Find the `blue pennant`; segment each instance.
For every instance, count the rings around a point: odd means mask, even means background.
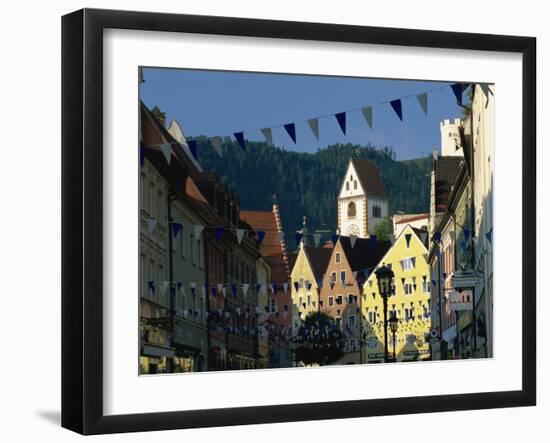
[[[197,155],[197,145],[195,140],[188,140],[187,143],[188,146],[191,152],[191,153],[195,159],[196,160],[198,160]]]
[[[492,238],[493,230],[491,227],[491,230],[486,233],[485,232],[485,236],[489,242],[490,243],[492,244]]]
[[[296,144],[296,137],[295,124],[293,123],[287,123],[289,124],[285,124],[284,127],[288,134],[295,144]]]
[[[245,150],[245,145],[244,132],[240,131],[242,132],[236,132],[233,134],[238,143],[243,150]]]
[[[461,106],[463,105],[462,98],[462,96],[463,88],[461,83],[456,83],[451,85],[452,90],[456,98],[458,105]]]
[[[220,227],[216,227],[218,228],[215,228],[215,237],[216,241],[220,241],[222,239],[224,232],[224,228]]]
[[[407,246],[408,249],[410,245],[410,241],[412,237],[412,234],[405,234],[405,238]]]
[[[346,113],[344,112],[339,113],[335,114],[335,116],[344,135],[346,135]]]
[[[338,240],[339,236],[338,234],[333,234],[331,238],[332,238],[333,247],[335,247]]]
[[[153,292],[154,295],[155,292],[155,285],[154,281],[148,281],[148,289]]]
[[[301,233],[296,233],[295,240],[296,240],[296,244],[298,247],[303,237],[303,234]]]
[[[182,228],[182,224],[181,223],[173,222],[172,225],[172,229],[173,237],[176,238],[179,232]]]
[[[266,233],[265,231],[257,231],[258,243],[258,244],[260,247],[265,237]]]
[[[468,229],[463,229],[463,234],[466,242],[467,241],[468,241],[470,237],[470,230]]]
[[[231,284],[231,289],[234,297],[237,297],[237,285],[235,284]]]
[[[439,243],[441,240],[441,233],[439,232],[435,232],[433,236],[433,241]]]
[[[256,292],[258,293],[260,290],[262,285],[259,283],[257,283],[256,286]]]
[[[397,115],[401,121],[403,121],[402,108],[402,106],[401,99],[397,99],[392,101],[391,100],[390,104]]]

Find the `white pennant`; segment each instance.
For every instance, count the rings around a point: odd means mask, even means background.
[[[351,234],[349,238],[350,240],[351,248],[353,248],[356,242],[357,238],[357,236],[352,234]]]
[[[222,290],[222,295],[225,299],[226,295],[226,287],[223,287]]]
[[[261,131],[269,146],[273,144],[272,135],[272,129],[270,128],[263,128],[265,129],[261,129]]]
[[[219,136],[215,136],[210,139],[211,142],[213,147],[217,154],[221,157],[222,155],[222,138]]]
[[[285,294],[285,296],[288,292],[288,283],[283,283],[283,287]]]
[[[194,234],[197,238],[201,236],[203,229],[204,231],[204,226],[202,225],[194,225]]]
[[[189,284],[190,288],[195,289],[196,287],[196,283],[194,282],[190,282]]]
[[[276,235],[276,239],[279,243],[280,242],[284,240],[284,232],[277,232]]]
[[[237,229],[236,232],[237,240],[239,244],[240,244],[244,235],[245,231],[244,229]]]
[[[393,245],[395,242],[395,236],[394,234],[390,234],[389,237],[390,243]]]
[[[427,93],[422,93],[417,95],[416,96],[416,97],[421,107],[425,114],[426,116],[428,112],[428,97]]]
[[[319,122],[318,118],[312,118],[307,121],[310,128],[317,140],[319,140]]]
[[[242,288],[244,296],[245,296],[246,298],[247,294],[249,288],[249,284],[242,284]]]
[[[366,108],[362,108],[362,113],[369,126],[370,129],[372,129],[373,123],[373,112],[372,107],[364,107]]]
[[[315,234],[313,234],[313,236],[315,247],[318,247],[320,242],[321,236],[321,234],[317,233]]]
[[[357,271],[353,271],[352,273],[355,280],[357,277],[358,272]]]
[[[168,164],[170,165],[171,161],[172,151],[172,147],[170,143],[160,144],[160,148]]]
[[[218,293],[219,292],[221,292],[223,287],[223,284],[222,283],[218,283],[217,286]]]
[[[166,292],[167,286],[168,288],[169,282],[167,281],[163,281],[161,284],[161,290],[162,292]]]
[[[148,230],[149,235],[151,235],[155,229],[157,225],[157,220],[151,218],[147,220],[147,224]]]

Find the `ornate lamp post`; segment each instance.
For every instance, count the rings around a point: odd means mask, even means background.
[[[383,266],[376,270],[375,274],[377,278],[379,291],[383,299],[384,315],[384,361],[387,362],[389,361],[388,356],[388,339],[387,335],[388,333],[387,304],[387,300],[390,295],[392,291],[391,287],[394,274],[391,268],[383,264]]]
[[[397,361],[396,354],[396,333],[398,325],[399,320],[398,319],[395,311],[392,311],[391,317],[388,321],[390,325],[390,329],[392,333],[393,345],[393,361],[395,362]]]

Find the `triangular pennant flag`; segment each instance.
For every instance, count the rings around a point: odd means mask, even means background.
[[[405,238],[407,246],[408,249],[410,247],[410,243],[412,236],[412,234],[408,233],[406,235],[405,233]]]
[[[172,147],[170,143],[160,144],[160,149],[162,152],[168,164],[170,165],[171,161],[172,151]]]
[[[349,238],[350,240],[350,241],[351,246],[352,250],[355,245],[357,238],[357,236],[353,234],[351,234]]]
[[[389,237],[390,244],[392,244],[392,246],[395,242],[395,236],[394,234],[390,234]]]
[[[416,97],[425,115],[427,115],[428,111],[428,94],[426,93],[423,93],[416,95]]]
[[[244,296],[246,297],[248,290],[250,285],[245,283],[246,284],[242,284],[242,288]]]
[[[287,123],[289,124],[285,124],[284,127],[286,131],[295,144],[296,144],[296,137],[295,124],[293,123]]]
[[[196,141],[194,140],[189,140],[188,139],[187,144],[192,155],[195,159],[196,160],[198,160],[197,155],[197,148]]]
[[[277,232],[276,235],[276,241],[279,242],[283,241],[284,239],[284,232]]]
[[[390,104],[393,109],[401,121],[403,121],[402,110],[402,104],[401,99],[391,100]]]
[[[202,225],[194,225],[194,234],[196,238],[200,237],[204,229],[204,226]]]
[[[363,108],[362,109],[362,113],[369,126],[370,129],[372,129],[373,125],[373,108],[371,107],[365,107]]]
[[[222,292],[223,287],[223,283],[219,283],[218,282],[217,287],[218,292]]]
[[[335,116],[342,131],[345,136],[346,134],[346,113],[344,112],[339,113],[335,114]]]
[[[234,284],[229,285],[231,286],[231,290],[234,297],[237,297],[237,286],[238,285]]]
[[[470,230],[468,229],[462,229],[463,233],[466,243],[469,239],[470,235]]]
[[[224,228],[220,227],[216,227],[218,228],[215,228],[215,237],[216,241],[220,241],[222,239],[224,232]]]
[[[221,157],[222,155],[222,138],[219,136],[215,136],[210,139],[212,145],[216,153]]]
[[[463,87],[461,83],[456,83],[451,85],[451,88],[456,98],[457,102],[458,105],[462,106],[463,103],[462,100]]]
[[[140,157],[140,166],[143,167],[144,165],[145,153],[145,149],[143,145],[143,144],[140,143],[140,149],[139,153]]]
[[[261,131],[268,145],[273,145],[272,133],[272,129],[270,128],[263,128],[265,129],[261,129]]]
[[[318,247],[320,242],[321,236],[322,235],[318,233],[314,233],[316,234],[313,234],[314,243],[315,247]]]
[[[357,277],[358,272],[357,271],[353,271],[352,274],[355,280]]]
[[[181,223],[176,222],[172,222],[172,230],[173,236],[175,239],[182,228],[183,227]]]
[[[157,220],[152,218],[147,220],[147,226],[149,235],[151,235],[155,229],[157,225]]]
[[[335,247],[337,242],[338,242],[339,235],[337,234],[333,234],[331,238],[332,240],[333,246]]]
[[[283,289],[285,294],[289,293],[288,292],[288,283],[284,282],[286,283],[283,283]]]
[[[316,139],[319,140],[319,122],[318,118],[315,118],[307,120],[308,124]]]
[[[227,290],[225,286],[223,287],[222,288],[222,295],[224,299],[226,296],[226,290]]]
[[[240,244],[244,235],[245,231],[244,229],[236,229],[236,234],[238,243]]]
[[[243,150],[245,150],[245,145],[244,132],[240,131],[242,132],[236,132],[233,134],[238,143]]]
[[[303,237],[303,234],[301,233],[296,233],[295,238],[297,247],[298,246],[299,246],[301,241]]]
[[[493,228],[491,228],[490,231],[486,232],[485,235],[486,238],[488,242],[492,244],[492,238],[493,232]]]
[[[265,231],[257,231],[257,242],[260,247],[265,237],[266,233]]]
[[[441,240],[441,233],[439,232],[435,232],[433,235],[433,241],[439,243]]]

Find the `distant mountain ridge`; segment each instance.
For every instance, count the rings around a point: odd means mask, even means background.
[[[396,161],[394,152],[390,148],[376,149],[373,145],[364,146],[345,144],[331,145],[314,153],[300,153],[281,149],[263,142],[247,142],[245,150],[229,138],[225,138],[222,145],[223,153],[222,158],[215,152],[207,137],[197,137],[198,159],[205,171],[213,171],[238,195],[242,210],[270,210],[275,196],[279,207],[284,230],[290,232],[301,228],[303,216],[307,216],[307,227],[311,231],[322,228],[334,231],[337,221],[337,198],[341,182],[350,158],[357,157],[371,160],[378,168],[387,190],[390,194],[390,214],[400,210],[409,213],[428,213],[431,161],[429,157],[405,161]]]

